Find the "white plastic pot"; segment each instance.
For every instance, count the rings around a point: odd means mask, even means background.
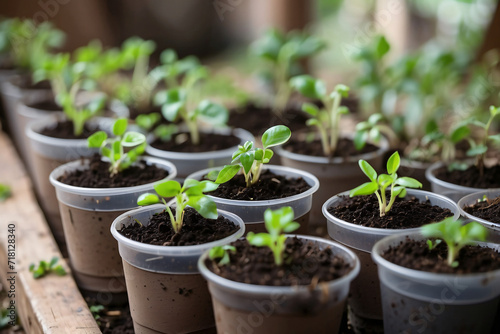
[[[474,216],[468,213],[463,208],[469,206],[476,204],[478,201],[483,200],[483,197],[486,196],[486,198],[492,199],[496,198],[500,196],[500,189],[491,189],[489,190],[484,190],[467,195],[463,197],[459,200],[457,204],[460,210],[461,215],[466,218],[477,222],[488,228],[490,232],[489,238],[488,239],[495,243],[500,243],[500,224],[491,222],[487,220]]]

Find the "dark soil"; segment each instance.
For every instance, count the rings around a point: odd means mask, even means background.
[[[54,100],[55,99],[45,99],[47,100],[43,100],[28,104],[27,106],[31,108],[38,109],[46,111],[63,111],[62,107],[57,104]]]
[[[220,184],[216,190],[209,193],[210,195],[221,198],[236,200],[244,200],[248,201],[267,200],[289,197],[306,191],[311,188],[304,179],[300,178],[295,179],[286,177],[281,175],[277,175],[268,170],[264,170],[260,176],[259,181],[255,184],[248,188],[246,188],[246,184],[243,175],[238,174],[226,183]]]
[[[111,177],[109,170],[110,164],[101,160],[100,156],[97,154],[90,158],[90,163],[89,168],[82,171],[78,170],[65,174],[58,178],[58,181],[73,186],[88,188],[114,188],[136,186],[149,183],[163,179],[167,177],[169,173],[165,170],[154,165],[147,165],[143,161],[138,161],[137,164],[130,167]]]
[[[316,156],[325,157],[320,139],[311,142],[307,142],[304,140],[298,140],[293,137],[283,146],[284,149],[294,153],[312,156]],[[352,140],[345,138],[340,138],[337,147],[332,157],[343,157],[345,158],[367,153],[373,152],[379,149],[377,146],[371,144],[367,144],[364,148],[358,151],[356,149]]]
[[[321,249],[314,243],[295,238],[287,238],[284,254],[284,263],[281,267],[275,265],[272,251],[267,247],[256,247],[249,244],[246,239],[240,239],[230,244],[236,248],[236,252],[229,252],[230,264],[221,266],[211,260],[207,259],[206,264],[211,271],[222,277],[235,281],[251,284],[274,286],[314,285],[320,282],[326,282],[334,280],[347,274],[354,268],[342,258],[334,255],[330,248]]]
[[[477,188],[500,188],[500,165],[496,165],[489,168],[485,168],[483,177],[480,176],[480,171],[476,166],[472,166],[467,169],[463,171],[459,170],[448,171],[446,167],[442,167],[436,171],[435,175],[437,178],[447,182],[463,186]]]
[[[119,232],[126,237],[132,240],[147,244],[169,246],[182,246],[197,245],[207,243],[225,238],[235,233],[240,228],[229,220],[221,216],[215,220],[205,219],[192,208],[187,208],[184,213],[183,225],[180,233],[175,233],[172,226],[168,213],[166,211],[153,215],[148,225],[136,223],[122,228]],[[175,216],[175,208],[172,211]]]
[[[367,196],[356,196],[352,198],[346,196],[342,196],[343,200],[338,206],[328,208],[328,212],[336,217],[348,222],[367,227],[393,229],[400,229],[415,228],[429,223],[441,221],[448,217],[453,216],[451,210],[431,205],[429,201],[421,202],[414,197],[397,198],[390,211],[385,216],[380,217],[378,200],[374,194]],[[387,199],[390,196],[388,192]]]
[[[99,129],[91,127],[86,124],[84,125],[84,129],[82,134],[78,136],[75,136],[74,131],[73,123],[69,119],[64,121],[59,121],[56,125],[45,128],[40,131],[40,134],[50,137],[62,139],[86,139],[91,135]]]
[[[147,110],[140,110],[132,106],[128,106],[129,110],[129,117],[130,119],[134,119],[138,116],[142,114],[159,113],[161,114],[161,111],[162,107],[160,106],[152,106]],[[164,120],[163,116],[161,119]]]
[[[473,205],[463,207],[464,211],[476,217],[481,218],[490,222],[500,224],[500,197],[497,197],[493,199],[488,199],[484,201],[478,202]]]
[[[208,152],[222,150],[236,146],[240,144],[240,138],[233,135],[228,136],[217,134],[206,134],[200,133],[200,144],[196,145],[192,144],[191,139],[188,133],[180,133],[169,141],[164,141],[157,139],[150,145],[153,147],[164,151],[194,153],[197,152]]]
[[[462,274],[486,272],[500,269],[500,253],[493,249],[479,246],[466,246],[460,250],[457,260],[459,264],[455,269],[447,264],[447,245],[443,242],[436,246],[437,247],[430,251],[426,241],[417,241],[408,239],[395,247],[390,247],[382,256],[387,260],[403,267],[427,272],[444,273]]]
[[[123,305],[110,307],[106,307],[99,311],[94,313],[94,316],[99,327],[103,334],[134,334],[133,321],[131,317],[128,303]],[[96,301],[91,302],[94,306],[99,305]]]
[[[31,75],[24,75],[16,78],[16,80],[12,82],[17,86],[22,89],[36,89],[47,90],[51,90],[51,86],[50,81],[46,80],[43,80],[35,84],[33,83]]]

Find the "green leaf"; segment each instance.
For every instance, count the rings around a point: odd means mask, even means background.
[[[388,53],[390,49],[390,45],[384,36],[379,36],[376,40],[375,55],[377,59],[382,59],[384,55]]]
[[[265,131],[262,137],[262,144],[264,149],[285,143],[291,136],[291,132],[289,128],[283,125],[278,125],[272,127]]]
[[[160,201],[158,197],[154,194],[148,193],[144,193],[139,196],[137,200],[137,205],[142,206],[144,206],[159,203]]]
[[[323,98],[326,94],[326,87],[323,81],[317,80],[312,77],[308,75],[300,75],[290,79],[290,86],[306,97],[313,99],[319,99]]]
[[[490,106],[489,111],[490,111],[490,115],[493,117],[494,117],[499,114],[500,114],[500,107]]]
[[[466,152],[467,156],[473,156],[480,155],[486,153],[488,149],[486,145],[483,145],[481,144],[471,148]]]
[[[302,110],[312,116],[315,117],[318,115],[319,111],[318,107],[315,105],[311,103],[304,103],[302,106]]]
[[[200,102],[197,109],[200,115],[211,123],[214,124],[226,124],[228,120],[229,116],[229,112],[225,107],[220,104],[215,103],[208,100],[204,100]]]
[[[348,97],[350,88],[348,86],[341,84],[337,84],[335,87],[334,91],[338,93],[343,97],[345,98]]]
[[[500,144],[500,134],[495,134],[497,135],[492,135],[488,136],[488,140],[489,140],[496,144]]]
[[[106,98],[105,96],[101,96],[91,101],[86,107],[86,109],[88,109],[92,115],[96,114],[99,111],[103,109],[106,103]]]
[[[115,121],[112,128],[112,131],[115,136],[120,136],[124,134],[126,130],[128,123],[128,122],[127,118],[120,118]]]
[[[462,238],[468,243],[472,242],[473,241],[485,241],[488,233],[487,229],[482,225],[476,222],[470,222],[462,227],[461,230]]]
[[[362,159],[360,159],[358,163],[360,167],[360,168],[363,172],[372,182],[376,182],[377,178],[377,173],[373,167],[366,161]]]
[[[418,181],[415,179],[408,177],[401,177],[397,179],[396,178],[395,184],[400,185],[404,187],[413,188],[422,188],[422,184]]]
[[[465,138],[470,134],[470,130],[468,126],[464,125],[465,126],[456,127],[458,128],[454,129],[450,136],[451,141],[455,144],[456,144]]]
[[[291,222],[283,228],[283,232],[287,233],[291,233],[291,232],[295,231],[300,228],[300,224],[296,222]]]
[[[241,168],[239,165],[226,165],[219,173],[215,182],[219,184],[227,182],[235,176]]]
[[[166,49],[161,53],[160,58],[162,64],[170,64],[175,62],[179,59],[178,58],[176,51],[172,49]]]
[[[175,122],[176,121],[178,116],[185,104],[185,102],[181,101],[183,102],[178,102],[166,104],[165,103],[162,107],[162,114],[165,118],[167,120],[171,122]]]
[[[255,157],[253,152],[246,152],[248,153],[243,153],[239,158],[245,172],[245,174],[248,174],[252,168]]]
[[[6,200],[7,198],[11,197],[12,194],[11,189],[8,185],[2,184],[0,184],[0,202],[2,202]]]
[[[107,138],[107,136],[106,132],[102,131],[98,131],[88,137],[87,141],[88,143],[88,147],[93,148],[100,148]]]
[[[375,193],[378,189],[379,188],[377,183],[373,181],[371,182],[367,182],[353,189],[349,192],[350,197],[359,196],[369,195]]]
[[[196,210],[199,214],[205,218],[210,219],[217,219],[218,215],[216,204],[210,197],[204,195],[200,196],[194,196],[190,197],[187,204]]]
[[[154,187],[155,190],[160,196],[165,197],[171,197],[175,196],[179,194],[181,190],[181,186],[178,181],[170,180],[169,180],[164,182],[156,184]]]
[[[124,147],[134,147],[146,142],[146,138],[144,134],[138,132],[130,131],[126,133],[125,134],[121,142]]]
[[[250,245],[256,246],[257,247],[268,246],[272,245],[272,236],[266,233],[260,233],[256,234],[252,232],[249,232],[246,237]]]
[[[388,160],[387,165],[387,172],[390,174],[394,174],[399,169],[400,163],[400,157],[398,152],[397,151],[393,153]]]

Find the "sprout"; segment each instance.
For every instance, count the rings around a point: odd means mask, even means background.
[[[223,246],[217,246],[210,249],[209,254],[209,259],[213,260],[220,259],[218,262],[219,265],[226,265],[230,263],[229,251],[233,253],[236,252],[236,248],[233,246],[229,245],[225,245]]]
[[[365,183],[355,188],[350,191],[350,197],[375,194],[378,200],[379,204],[380,217],[384,216],[389,212],[397,197],[402,197],[406,196],[406,187],[413,188],[421,188],[422,184],[418,181],[409,177],[398,177],[396,173],[400,165],[400,157],[398,152],[394,152],[388,160],[387,165],[387,170],[388,174],[382,174],[378,175],[373,167],[365,160],[359,160],[359,165],[364,174],[370,179],[370,182]],[[387,205],[386,190],[390,185],[390,200]]]
[[[8,185],[4,184],[0,184],[0,202],[4,201],[10,197],[12,196],[12,192],[10,187]]]
[[[52,272],[59,276],[63,276],[67,274],[65,270],[62,266],[61,264],[57,265],[57,263],[59,259],[56,255],[51,260],[50,262],[43,261],[43,260],[39,262],[39,266],[37,268],[34,263],[29,266],[29,271],[33,273],[33,277],[36,279],[40,278]]]
[[[440,222],[425,225],[421,227],[421,232],[425,237],[438,238],[444,240],[448,248],[447,264],[452,267],[456,267],[460,264],[456,260],[461,249],[467,245],[472,245],[479,241],[485,241],[488,232],[486,228],[477,222],[471,222],[464,225],[461,220],[456,220],[452,217],[449,217]]]

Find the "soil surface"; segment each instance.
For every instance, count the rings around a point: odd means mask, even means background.
[[[206,264],[209,269],[218,275],[231,280],[251,284],[273,286],[314,285],[320,282],[326,282],[334,280],[347,274],[354,268],[342,258],[334,255],[330,248],[320,249],[315,243],[295,238],[287,238],[284,254],[284,263],[281,267],[275,265],[272,251],[267,247],[256,247],[249,244],[246,239],[240,239],[230,244],[236,248],[236,252],[229,252],[230,264],[221,266],[211,260],[207,259]]]
[[[58,181],[73,186],[88,188],[114,188],[136,186],[153,182],[166,178],[170,174],[164,169],[160,168],[155,165],[147,165],[144,161],[139,161],[134,165],[120,172],[112,177],[110,177],[109,167],[110,165],[108,162],[102,161],[100,156],[96,154],[90,158],[89,168],[82,171],[77,170],[64,174],[58,178]]]
[[[135,223],[122,228],[119,232],[126,237],[132,240],[152,245],[175,246],[185,246],[202,244],[222,239],[235,233],[240,228],[225,217],[220,216],[215,220],[205,219],[192,208],[186,208],[184,215],[183,225],[180,233],[175,233],[171,224],[169,216],[166,211],[153,215],[148,226]],[[175,209],[172,209],[173,214],[175,215]]]
[[[323,157],[325,156],[323,150],[321,142],[319,139],[311,142],[307,142],[304,140],[299,140],[295,137],[296,138],[292,137],[289,142],[283,145],[284,149],[294,153],[312,156],[318,156]],[[362,149],[357,151],[352,140],[345,138],[339,139],[337,148],[334,153],[332,157],[344,157],[344,158],[372,152],[377,151],[378,147],[372,144],[368,144]]]
[[[429,201],[421,202],[416,197],[407,196],[404,198],[397,198],[389,212],[385,216],[380,217],[378,201],[376,196],[373,194],[366,196],[356,196],[351,198],[347,196],[342,196],[343,200],[338,206],[328,208],[328,212],[336,217],[348,222],[367,227],[393,229],[400,229],[415,228],[429,223],[441,221],[448,217],[453,216],[451,210],[431,205]],[[389,199],[389,192],[386,197]]]
[[[408,239],[395,247],[390,247],[382,256],[387,260],[398,265],[408,268],[427,272],[444,273],[462,274],[486,272],[500,269],[500,253],[493,249],[479,246],[466,246],[460,250],[457,260],[459,264],[455,269],[447,264],[447,247],[444,241],[439,244],[432,250],[430,250],[425,240],[417,241]]]
[[[33,83],[31,75],[25,75],[18,77],[14,82],[15,85],[22,89],[34,89],[51,90],[51,85],[49,80],[43,80],[35,84]]]
[[[284,176],[275,174],[268,170],[264,170],[260,176],[259,181],[247,189],[243,174],[239,174],[237,175],[227,182],[219,185],[219,186],[216,190],[209,193],[208,194],[216,197],[235,200],[240,200],[251,201],[276,199],[288,197],[305,192],[312,187],[302,178],[288,178]]]
[[[500,188],[500,165],[496,165],[489,168],[485,168],[483,177],[480,177],[480,171],[476,166],[472,166],[467,169],[463,171],[459,170],[448,171],[445,167],[438,169],[435,174],[437,178],[447,182],[463,186],[477,188]]]
[[[208,152],[226,149],[239,145],[241,140],[237,137],[233,135],[228,136],[217,134],[208,134],[200,133],[200,144],[196,145],[192,144],[190,136],[188,133],[181,133],[176,135],[172,140],[164,141],[157,139],[151,143],[152,147],[165,151],[194,153],[197,152]]]
[[[69,120],[60,121],[54,126],[47,127],[41,130],[39,133],[45,136],[62,139],[86,139],[95,132],[99,130],[86,124],[84,126],[83,132],[80,136],[75,136],[74,131],[73,122]]]
[[[464,211],[476,217],[478,217],[493,223],[500,223],[500,197],[497,197],[493,199],[489,199],[474,204],[474,205],[462,207]]]
[[[46,100],[39,101],[32,103],[26,105],[31,108],[38,109],[46,111],[62,111],[63,109],[62,107],[57,104],[54,100],[55,99],[44,99]]]

